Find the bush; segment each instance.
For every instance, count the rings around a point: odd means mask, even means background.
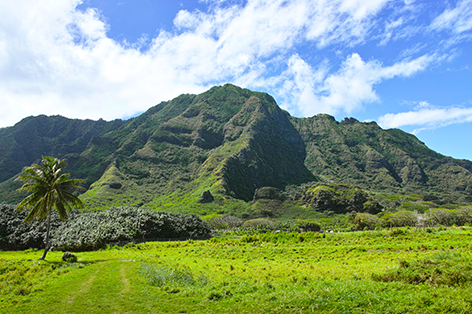
[[[62,260],[66,262],[73,263],[77,262],[77,257],[75,255],[68,252],[65,252],[62,257]]]
[[[391,227],[399,227],[408,226],[412,227],[416,226],[417,222],[418,222],[417,215],[416,213],[405,211],[399,211],[389,216],[385,216],[386,220],[386,224]]]
[[[106,244],[144,240],[152,240],[178,238],[193,239],[210,237],[211,231],[207,224],[201,220],[197,215],[190,215],[187,216],[175,213],[158,212],[150,209],[129,207],[119,207],[100,212],[90,212],[77,215],[62,225],[54,232],[52,242],[57,248],[64,250],[78,251],[99,249],[105,247]]]
[[[383,223],[381,219],[378,218],[378,217],[371,214],[365,213],[358,213],[354,219],[353,222],[356,226],[357,231],[358,230],[373,230],[377,228],[378,227],[382,227]]]
[[[217,229],[224,229],[240,227],[243,223],[242,219],[239,218],[234,216],[226,215],[224,216],[219,216],[208,219],[206,221],[210,228],[214,230]]]
[[[35,220],[30,224],[26,224],[24,220],[28,214],[29,210],[16,211],[16,206],[4,204],[0,204],[0,250],[22,250],[30,248],[44,248],[44,244],[46,235],[47,221],[45,220],[41,221]],[[56,211],[53,211],[51,217],[51,230],[55,230],[61,223]]]
[[[463,207],[459,209],[454,213],[456,218],[457,224],[460,225],[472,224],[472,207],[468,206],[467,207]]]
[[[449,210],[439,209],[434,209],[432,212],[433,220],[435,224],[437,224],[445,226],[451,226],[456,223],[456,214]]]
[[[248,228],[249,227],[263,227],[267,226],[268,227],[277,225],[277,221],[272,220],[264,218],[260,218],[256,219],[253,219],[245,221],[242,225],[242,227]]]
[[[321,229],[320,225],[314,222],[310,221],[302,221],[298,222],[298,224],[299,229],[306,231],[319,232]]]
[[[175,213],[158,212],[150,209],[127,207],[119,207],[102,211],[82,213],[72,213],[67,221],[61,223],[57,214],[53,211],[51,222],[51,244],[55,249],[74,251],[92,250],[102,248],[109,244],[137,241],[179,238],[186,239],[209,238],[211,231],[207,224],[195,215],[183,215]],[[16,206],[1,204],[0,209],[0,250],[20,250],[30,248],[43,248],[46,231],[46,221],[39,222],[35,221],[30,224],[23,223],[28,211],[16,212]]]

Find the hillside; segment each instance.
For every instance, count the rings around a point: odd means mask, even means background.
[[[467,160],[459,160],[444,156],[430,149],[413,135],[397,129],[382,130],[375,122],[362,123],[353,118],[346,118],[340,122],[335,121],[333,117],[326,115],[319,115],[309,118],[290,118],[306,144],[307,156],[304,163],[312,173],[317,173],[325,182],[332,182],[341,181],[342,183],[353,184],[369,189],[411,193],[419,192],[424,193],[452,193],[459,192],[469,196],[469,202],[472,191],[472,163]]]
[[[50,117],[42,116],[25,118],[13,127],[0,129],[0,202],[15,203],[23,196],[13,191],[19,185],[13,180],[23,167],[39,161],[42,154],[68,159],[68,170],[72,176],[87,179],[87,192],[81,196],[89,210],[111,205],[130,205],[169,209],[185,206],[199,208],[202,202],[211,202],[212,198],[202,199],[203,192],[209,190],[215,200],[210,206],[216,211],[225,203],[243,204],[236,200],[251,201],[257,189],[266,186],[301,191],[301,187],[316,182],[351,184],[371,191],[427,194],[432,198],[446,194],[455,196],[453,201],[471,202],[472,189],[472,162],[443,156],[431,150],[414,136],[397,129],[383,130],[374,122],[362,123],[352,118],[339,122],[329,115],[319,115],[309,118],[295,118],[279,108],[271,96],[227,84],[213,88],[199,95],[182,95],[170,101],[160,103],[134,119],[110,121],[73,120],[57,116]]]

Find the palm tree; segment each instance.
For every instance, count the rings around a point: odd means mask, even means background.
[[[17,211],[32,207],[25,220],[26,223],[30,223],[36,218],[42,220],[47,217],[47,232],[46,237],[45,250],[40,260],[44,260],[49,249],[49,240],[51,213],[54,208],[57,212],[61,220],[67,219],[67,211],[73,210],[71,206],[82,207],[83,205],[82,201],[72,193],[76,190],[85,190],[81,186],[77,186],[78,183],[86,183],[81,179],[70,179],[70,174],[62,172],[66,165],[66,161],[51,157],[43,156],[40,165],[35,164],[29,167],[24,168],[21,174],[16,180],[26,182],[18,191],[26,191],[33,192],[17,205]]]

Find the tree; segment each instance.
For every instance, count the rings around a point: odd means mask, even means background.
[[[54,208],[57,212],[61,220],[67,219],[67,212],[72,210],[72,206],[83,207],[83,202],[72,193],[77,190],[85,190],[77,183],[85,183],[85,180],[79,179],[70,179],[70,174],[62,172],[67,165],[65,160],[60,160],[53,157],[43,156],[40,165],[35,164],[29,167],[25,167],[20,176],[15,180],[27,182],[17,191],[33,192],[17,205],[17,211],[29,208],[31,209],[25,220],[26,223],[30,223],[36,218],[40,220],[48,218],[45,248],[44,252],[40,260],[44,260],[49,249],[49,241],[51,213]]]

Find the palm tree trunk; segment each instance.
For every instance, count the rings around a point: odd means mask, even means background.
[[[51,211],[49,211],[48,214],[47,230],[46,239],[45,248],[44,252],[42,256],[39,260],[45,260],[47,252],[48,252],[49,248],[49,241],[50,227],[51,215]]]

